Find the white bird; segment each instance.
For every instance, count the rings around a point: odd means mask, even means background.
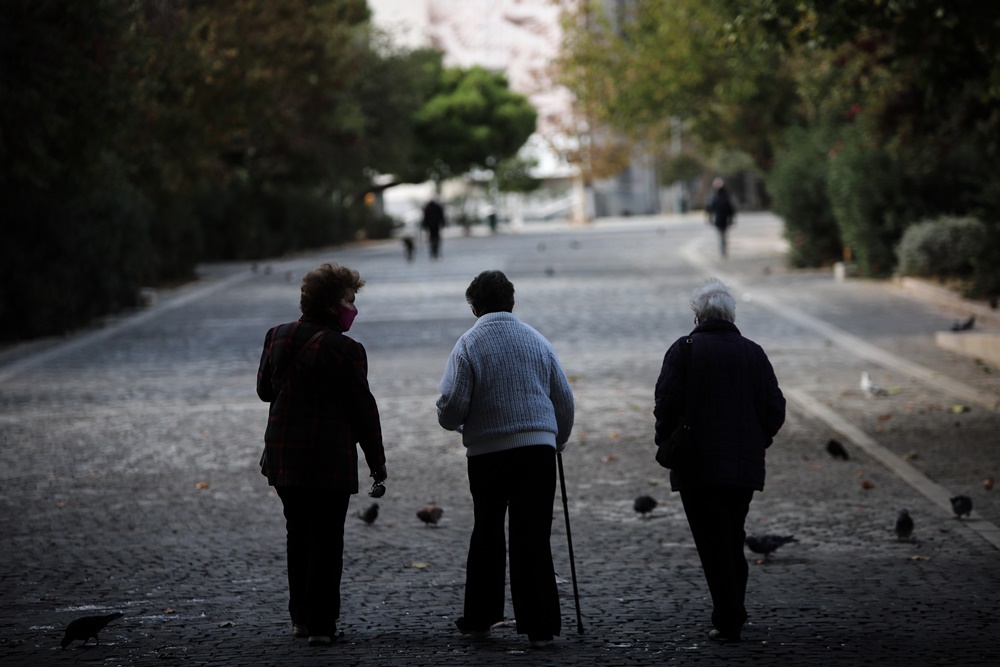
[[[888,391],[874,384],[870,378],[868,372],[863,371],[861,375],[860,386],[862,390],[876,396],[884,396],[888,395]]]

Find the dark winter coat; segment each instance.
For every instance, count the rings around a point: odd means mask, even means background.
[[[666,441],[683,418],[685,395],[690,402],[690,424],[697,447],[693,463],[681,471],[671,470],[670,478],[672,490],[711,485],[725,485],[763,490],[765,475],[765,451],[784,422],[785,401],[770,363],[762,348],[742,335],[734,324],[719,319],[699,324],[690,335],[680,338],[667,350],[655,391],[655,440],[657,444]],[[687,338],[692,338],[690,376],[685,379],[681,348]]]
[[[297,321],[277,326],[267,331],[257,377],[257,393],[262,400],[271,403],[265,435],[266,468],[262,470],[271,485],[318,488],[350,493],[359,492],[357,443],[361,444],[369,469],[376,469],[385,463],[378,408],[368,385],[366,351],[361,344],[324,324],[304,316]],[[321,329],[326,331],[295,359],[300,349]],[[295,366],[285,375],[294,360]]]
[[[425,206],[423,210],[422,228],[428,231],[429,235],[433,237],[439,235],[441,230],[446,224],[444,209],[438,202],[431,200]]]
[[[728,229],[733,223],[736,211],[726,189],[723,187],[717,189],[712,195],[706,205],[706,210],[710,216],[712,224],[721,230]]]

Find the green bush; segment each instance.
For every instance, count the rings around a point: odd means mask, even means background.
[[[148,201],[136,192],[123,185],[111,191],[102,190],[75,197],[43,197],[38,193],[7,199],[5,243],[0,244],[0,318],[5,324],[0,338],[10,340],[62,334],[85,325],[97,317],[137,303],[142,274],[151,254],[146,227],[149,209]]]
[[[337,244],[353,239],[363,224],[351,210],[313,192],[294,189],[268,190],[252,189],[242,184],[235,184],[224,190],[206,190],[195,196],[194,207],[204,241],[204,260],[245,260],[276,256],[299,250]]]
[[[868,141],[852,127],[835,146],[828,176],[827,191],[843,241],[850,249],[852,258],[862,275],[885,276],[890,275],[895,266],[895,247],[908,223],[921,217],[913,214],[911,194],[919,191],[913,182],[909,182],[901,161],[873,143]]]
[[[976,268],[976,262],[986,242],[986,226],[976,218],[943,217],[938,219],[919,222],[906,229],[896,251],[899,260],[898,272],[903,275],[923,277],[970,277]]]
[[[785,148],[778,155],[773,169],[768,173],[766,181],[767,188],[772,197],[772,209],[784,220],[784,234],[790,245],[788,259],[791,265],[797,267],[812,267],[826,265],[842,258],[842,246],[839,229],[827,195],[828,152],[833,144],[828,133],[818,129],[792,128],[784,137]]]

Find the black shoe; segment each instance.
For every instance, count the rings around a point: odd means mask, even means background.
[[[326,647],[336,643],[340,643],[344,641],[344,634],[342,631],[338,632],[335,628],[330,635],[317,634],[310,634],[308,640],[308,645],[314,647]]]
[[[720,643],[736,643],[741,641],[740,635],[724,634],[719,629],[714,629],[709,632],[709,638]]]
[[[484,639],[490,636],[490,628],[488,627],[484,629],[473,628],[468,625],[464,617],[460,617],[455,623],[461,634],[466,635],[474,639]]]

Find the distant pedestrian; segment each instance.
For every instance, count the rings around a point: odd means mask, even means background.
[[[449,358],[440,385],[441,395],[437,402],[439,424],[447,430],[460,430],[467,454],[469,483],[474,506],[474,526],[469,546],[463,616],[455,622],[461,633],[485,637],[493,624],[503,620],[507,547],[504,518],[509,513],[510,589],[518,633],[527,634],[530,648],[549,646],[562,627],[550,542],[556,479],[556,452],[564,449],[574,421],[573,395],[566,376],[549,341],[513,314],[514,286],[501,271],[485,271],[472,280],[465,295],[478,321],[460,337]]]
[[[754,491],[763,490],[765,474],[765,452],[785,420],[785,401],[768,358],[760,346],[741,335],[735,324],[735,301],[726,286],[713,278],[693,292],[694,331],[674,342],[666,352],[655,390],[655,437],[657,444],[666,441],[682,421],[690,427],[694,443],[693,459],[684,467],[670,471],[671,490],[679,492],[713,602],[711,639],[722,641],[739,641],[747,615],[744,602],[749,569],[744,553],[745,521]]]
[[[296,321],[276,326],[266,333],[257,379],[257,394],[270,404],[261,469],[281,500],[286,521],[289,607],[295,637],[309,637],[309,645],[330,645],[336,637],[341,606],[340,589],[343,565],[344,525],[351,495],[359,491],[357,443],[361,446],[372,478],[379,483],[387,478],[378,407],[367,382],[367,357],[363,345],[346,336],[357,313],[355,294],[365,283],[356,271],[329,262],[308,273],[302,281],[300,305],[302,316]]]
[[[427,231],[431,258],[436,259],[440,256],[441,234],[441,230],[446,224],[446,219],[444,210],[436,197],[427,202],[423,210],[422,228]]]
[[[722,257],[726,257],[728,253],[727,244],[727,231],[734,223],[736,210],[726,189],[723,179],[717,177],[713,182],[713,193],[706,204],[706,209],[710,223],[716,227],[719,235],[720,253]]]

